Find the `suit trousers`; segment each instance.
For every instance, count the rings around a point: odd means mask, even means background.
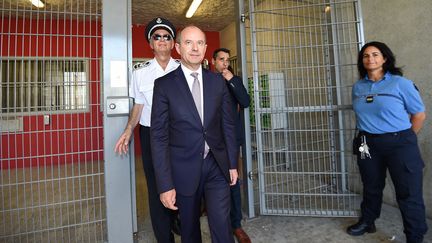
[[[229,216],[230,210],[230,186],[216,162],[211,150],[203,162],[199,186],[195,194],[191,196],[186,196],[177,194],[176,203],[178,207],[181,221],[181,243],[202,243],[200,224],[201,203],[204,198],[205,203],[212,243],[234,243],[234,239],[232,233]]]
[[[407,242],[422,242],[423,236],[427,230],[425,211],[422,188],[423,180],[423,171],[424,164],[417,143],[417,135],[410,129],[399,132],[377,135],[365,133],[359,133],[364,136],[365,134],[371,157],[362,159],[358,156],[358,164],[363,184],[363,199],[361,206],[362,220],[369,223],[373,223],[380,215],[387,168],[391,177],[396,193],[396,199],[402,215],[405,235],[406,233]]]
[[[175,242],[173,233],[171,231],[171,225],[173,221],[174,213],[172,210],[165,208],[161,202],[157,190],[152,158],[151,154],[150,139],[150,127],[140,126],[140,137],[142,157],[143,165],[147,183],[148,201],[151,220],[153,231],[158,243],[170,243]]]
[[[231,206],[230,215],[231,225],[232,229],[236,229],[241,228],[242,213],[241,202],[241,196],[240,179],[238,179],[236,184],[230,187],[231,199]]]

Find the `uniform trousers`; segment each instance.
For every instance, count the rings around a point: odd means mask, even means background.
[[[234,240],[231,229],[229,216],[230,210],[230,191],[229,184],[219,167],[211,151],[210,151],[204,160],[201,171],[200,181],[197,190],[194,194],[189,196],[176,194],[176,205],[178,205],[181,222],[181,243],[202,243],[200,224],[201,207],[202,199],[204,198],[210,231],[212,243],[234,243]]]
[[[175,242],[173,233],[171,231],[172,222],[175,215],[173,211],[164,207],[160,200],[160,197],[157,191],[155,176],[152,158],[151,154],[150,139],[150,127],[140,126],[140,137],[142,156],[143,165],[147,183],[148,198],[149,208],[152,226],[155,237],[158,243],[170,243]]]
[[[365,157],[363,160],[358,154],[358,164],[363,184],[363,200],[361,204],[361,208],[362,220],[370,224],[374,222],[380,215],[387,168],[391,177],[396,193],[396,199],[402,215],[403,220],[404,232],[408,242],[422,242],[423,236],[427,230],[425,211],[422,188],[423,180],[423,171],[424,163],[421,157],[417,142],[417,135],[410,129],[399,132],[382,134],[371,134],[360,131],[360,135],[365,135],[371,158]]]

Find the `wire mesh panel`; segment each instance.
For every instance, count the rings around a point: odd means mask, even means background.
[[[249,86],[250,92],[253,96],[253,104],[250,110],[252,137],[252,157],[258,173],[258,184],[259,206],[261,214],[328,216],[357,216],[359,206],[360,180],[351,145],[355,127],[354,116],[351,107],[351,87],[357,77],[356,66],[357,51],[361,42],[357,1],[319,0],[304,1],[272,0],[250,0],[249,5],[249,46],[251,55],[248,59]]]
[[[106,240],[106,224],[103,158],[103,133],[101,103],[101,21],[101,0],[47,1],[33,5],[29,0],[2,0],[0,4],[0,62],[1,140],[0,153],[1,157],[0,192],[0,242],[102,242]]]

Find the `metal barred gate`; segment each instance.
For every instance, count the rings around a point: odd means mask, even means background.
[[[246,5],[249,11],[246,22],[247,62],[249,82],[249,90],[253,97],[253,103],[250,109],[250,114],[252,172],[258,175],[258,180],[254,181],[255,208],[260,210],[260,214],[271,215],[319,216],[339,217],[358,216],[361,187],[360,179],[351,144],[355,129],[354,116],[351,107],[351,86],[357,78],[356,60],[359,47],[363,41],[359,7],[359,1],[333,0],[290,1],[284,0],[250,0]]]
[[[23,0],[5,0],[0,2],[0,98],[1,102],[0,121],[1,142],[0,147],[0,242],[103,242],[108,240],[109,234],[131,237],[131,227],[121,222],[130,221],[125,214],[132,212],[129,194],[130,165],[112,155],[113,140],[104,139],[104,126],[109,125],[112,133],[118,134],[127,119],[125,112],[104,117],[104,100],[123,102],[127,92],[127,78],[110,75],[110,70],[119,71],[128,66],[127,52],[117,46],[109,48],[103,44],[102,5],[111,4],[105,10],[109,18],[104,25],[114,41],[127,24],[119,23],[115,17],[126,17],[130,11],[130,1],[116,9],[117,2],[113,0],[52,1],[43,8],[38,8]],[[350,89],[357,76],[355,64],[359,45],[363,42],[358,0],[310,0],[250,0],[246,3],[248,11],[246,25],[247,71],[253,104],[250,109],[251,146],[253,171],[257,173],[255,206],[260,209],[260,214],[279,215],[342,216],[356,216],[359,206],[360,180],[351,149],[354,125]],[[107,174],[120,181],[104,182]],[[108,57],[103,54],[102,44],[110,52]],[[130,204],[124,208],[120,203]],[[104,146],[111,148],[104,152]]]
[[[0,117],[1,139],[0,154],[1,158],[0,177],[0,242],[105,242],[107,238],[103,145],[103,120],[101,88],[102,43],[101,0],[69,1],[45,1],[44,5],[32,5],[30,1],[18,0],[5,0],[0,2],[0,74],[0,94],[1,106]]]

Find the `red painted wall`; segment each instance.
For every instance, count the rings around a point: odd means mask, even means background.
[[[1,143],[0,154],[1,162],[0,169],[35,166],[52,165],[75,162],[82,162],[98,160],[103,160],[103,115],[100,109],[101,94],[100,90],[102,46],[101,22],[86,22],[67,20],[29,20],[4,18],[0,24],[0,57],[39,57],[72,58],[77,57],[90,58],[90,108],[88,112],[68,114],[50,114],[50,125],[43,125],[43,114],[23,116],[23,132],[1,134]],[[144,36],[145,25],[132,25],[132,50],[133,58],[152,58],[153,54]],[[205,56],[210,62],[213,49],[219,48],[219,32],[206,32],[207,42],[207,51]],[[135,129],[135,153],[140,156],[138,129]],[[173,58],[179,58],[177,52],[173,50]]]
[[[0,56],[5,57],[17,56],[18,57],[87,57],[100,58],[102,53],[101,38],[91,38],[95,36],[101,37],[101,26],[100,22],[85,22],[65,20],[60,19],[55,21],[43,20],[13,19],[3,18],[0,27],[2,37],[0,40],[1,51]]]
[[[66,114],[50,114],[50,125],[43,125],[43,114],[22,116],[23,122],[23,132],[2,133],[0,153],[1,159],[0,169],[22,167],[52,165],[74,162],[81,162],[103,160],[103,131],[102,127],[103,115],[100,109],[101,94],[100,89],[100,60],[102,53],[101,22],[87,22],[63,20],[59,19],[54,21],[44,20],[13,19],[3,18],[0,27],[1,36],[0,41],[0,56],[17,58],[28,57],[47,57],[72,59],[76,57],[84,58],[89,60],[89,112]]]

